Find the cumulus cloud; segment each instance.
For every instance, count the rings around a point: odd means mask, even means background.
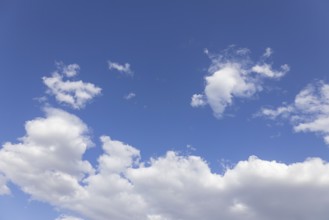
[[[284,118],[289,120],[293,126],[294,131],[299,132],[313,132],[322,135],[326,144],[329,144],[329,85],[322,81],[317,81],[317,82],[310,84],[307,86],[297,94],[293,103],[284,105],[276,108],[277,109],[265,108],[261,108],[259,115],[264,116],[271,119]]]
[[[61,110],[49,108],[45,109],[47,118],[39,118],[25,123],[26,135],[20,139],[20,143],[5,143],[0,151],[0,172],[4,174],[6,178],[20,186],[24,192],[29,194],[36,199],[56,204],[60,203],[70,197],[80,196],[84,195],[83,189],[78,182],[88,173],[92,173],[93,169],[90,163],[81,159],[82,155],[88,146],[92,146],[92,143],[87,135],[87,128],[81,120],[74,116]]]
[[[71,64],[67,66],[62,64],[58,64],[58,70],[53,73],[51,77],[43,77],[43,83],[48,87],[47,94],[54,95],[56,100],[60,103],[66,104],[75,109],[79,109],[83,108],[86,104],[88,102],[101,93],[101,88],[98,87],[91,83],[86,83],[80,80],[78,81],[65,80],[64,77],[71,77],[75,76],[80,68],[77,64]]]
[[[122,64],[115,62],[113,62],[109,60],[108,63],[108,68],[111,70],[115,70],[117,71],[125,74],[131,76],[133,75],[133,70],[132,72],[131,67],[129,63]]]
[[[262,90],[263,82],[265,78],[274,79],[278,79],[284,76],[289,70],[289,66],[285,64],[281,66],[281,69],[277,70],[274,69],[271,63],[266,63],[264,59],[255,63],[250,59],[249,54],[250,53],[249,49],[244,48],[236,49],[232,47],[223,52],[222,54],[216,55],[210,54],[208,50],[204,51],[208,55],[212,62],[208,70],[208,74],[205,78],[205,87],[203,92],[199,94],[194,94],[191,99],[191,106],[196,107],[203,106],[207,104],[211,107],[216,118],[221,118],[223,115],[226,108],[232,105],[234,100],[238,98],[242,99],[251,97]],[[271,48],[267,48],[265,54],[265,58],[270,56],[272,52]]]
[[[0,151],[0,183],[4,178],[18,186],[33,198],[48,203],[61,210],[69,212],[90,220],[106,220],[110,219],[123,220],[144,220],[171,220],[182,219],[197,220],[202,219],[215,220],[219,219],[234,220],[275,220],[279,219],[286,220],[294,219],[305,220],[313,219],[320,220],[326,220],[329,214],[328,206],[329,202],[329,164],[318,158],[310,158],[303,162],[288,164],[280,162],[263,160],[253,156],[247,160],[239,162],[221,174],[212,172],[207,162],[199,156],[191,155],[181,155],[173,151],[168,152],[162,156],[143,161],[139,149],[107,136],[101,136],[103,153],[98,157],[98,162],[94,167],[87,161],[82,159],[88,147],[92,145],[88,132],[88,127],[77,117],[60,109],[47,108],[45,116],[28,121],[25,126],[26,132],[25,136],[19,139],[18,143],[5,143]],[[57,219],[64,220],[78,220],[79,218],[63,215]]]
[[[124,99],[128,100],[132,99],[136,97],[136,94],[132,92],[131,92],[123,97],[125,98]]]

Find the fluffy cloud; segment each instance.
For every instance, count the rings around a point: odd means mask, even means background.
[[[262,90],[263,80],[265,78],[279,79],[289,71],[289,66],[286,64],[282,65],[280,70],[274,70],[271,63],[266,63],[264,59],[256,63],[252,62],[248,55],[250,50],[244,48],[235,50],[234,48],[230,48],[219,55],[211,55],[208,50],[204,52],[208,55],[212,62],[208,70],[209,75],[205,76],[205,88],[202,94],[193,94],[190,106],[195,107],[203,106],[207,104],[212,108],[215,117],[220,118],[222,117],[226,108],[232,104],[235,98],[249,98]],[[272,53],[271,49],[267,48],[263,57],[268,58]]]
[[[78,81],[64,80],[65,77],[71,77],[75,76],[80,68],[77,64],[71,64],[66,66],[61,63],[57,65],[58,70],[53,73],[51,77],[43,77],[43,82],[48,88],[48,94],[54,95],[56,99],[59,103],[63,103],[68,105],[75,109],[79,109],[84,107],[87,102],[93,99],[93,98],[101,93],[101,88],[98,87],[91,83],[86,83],[80,80]]]
[[[0,152],[0,171],[12,182],[20,186],[23,191],[31,195],[36,199],[49,202],[52,204],[59,204],[63,201],[66,201],[68,197],[82,196],[84,194],[82,186],[78,182],[83,178],[85,174],[94,172],[90,162],[81,160],[81,158],[88,146],[92,146],[92,143],[86,134],[88,129],[82,121],[74,116],[61,110],[48,108],[46,111],[47,118],[40,118],[26,122],[25,127],[26,131],[26,135],[20,139],[21,143],[5,143]]]
[[[326,143],[329,144],[329,84],[325,84],[322,80],[309,85],[297,94],[293,103],[284,105],[279,107],[275,109],[265,108],[261,108],[260,115],[267,117],[271,119],[275,119],[279,117],[289,119],[293,126],[294,131],[299,132],[313,132],[322,135]]]
[[[110,70],[115,70],[119,72],[124,73],[124,74],[132,76],[133,75],[133,71],[132,71],[129,63],[121,64],[120,64],[116,62],[108,61],[108,66]]]
[[[139,220],[170,220],[183,219],[196,220],[203,219],[214,220],[218,219],[235,220],[275,220],[279,219],[286,220],[294,219],[305,220],[313,219],[320,220],[326,220],[329,213],[328,207],[329,203],[329,164],[318,158],[310,158],[303,162],[289,164],[273,161],[266,161],[253,156],[247,160],[238,162],[234,167],[228,168],[221,174],[213,173],[205,160],[197,156],[185,156],[169,150],[165,155],[145,161],[141,161],[140,151],[134,147],[106,136],[101,137],[102,146],[104,153],[99,156],[97,165],[93,168],[89,162],[82,159],[88,147],[92,145],[88,132],[88,128],[80,119],[73,115],[58,109],[47,108],[45,118],[37,118],[26,123],[26,135],[20,139],[19,143],[5,143],[0,150],[0,171],[4,176],[0,178],[0,184],[4,178],[17,185],[25,192],[31,195],[35,199],[49,203],[61,210],[76,214],[90,220],[105,220],[109,219],[126,220],[134,219]],[[64,215],[58,218],[62,220],[78,220],[79,218]]]

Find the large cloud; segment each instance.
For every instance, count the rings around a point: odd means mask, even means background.
[[[289,119],[293,126],[294,131],[299,132],[313,132],[322,135],[326,143],[329,144],[329,84],[327,84],[322,81],[317,81],[317,82],[310,84],[297,94],[293,103],[284,105],[276,108],[277,109],[265,108],[261,108],[260,115],[267,117],[271,119],[276,119],[279,117]]]
[[[272,53],[271,49],[267,48],[261,60],[255,63],[248,57],[249,50],[244,48],[236,50],[234,48],[230,48],[223,53],[224,54],[216,55],[210,54],[206,49],[206,53],[212,61],[212,63],[208,70],[208,74],[205,78],[205,88],[202,94],[193,94],[191,102],[191,107],[197,107],[209,104],[213,111],[215,117],[220,118],[222,117],[226,108],[232,104],[235,98],[248,98],[253,96],[262,90],[263,79],[266,78],[278,79],[285,75],[289,70],[289,66],[286,64],[282,65],[280,70],[274,70],[271,63],[266,62]]]
[[[101,93],[101,88],[98,87],[91,83],[87,83],[80,80],[76,81],[68,80],[64,80],[64,78],[68,78],[73,77],[77,75],[80,68],[78,64],[71,64],[67,66],[60,62],[57,66],[57,70],[49,77],[43,77],[43,82],[48,88],[48,94],[54,95],[56,100],[60,103],[66,104],[75,109],[79,109],[83,108],[86,104],[88,102]]]
[[[143,162],[138,149],[119,141],[114,140],[107,136],[101,136],[102,146],[104,153],[99,156],[97,165],[93,168],[88,161],[82,159],[85,152],[92,144],[88,135],[88,128],[80,119],[73,115],[58,109],[47,108],[45,118],[37,118],[26,123],[26,135],[16,144],[6,142],[0,151],[0,171],[7,180],[19,186],[25,192],[29,194],[35,199],[47,202],[65,212],[65,210],[89,220],[106,220],[110,219],[123,220],[174,220],[178,219],[187,220],[197,220],[202,219],[215,220],[219,219],[232,220],[276,220],[307,219],[326,220],[329,214],[328,208],[329,204],[329,164],[318,158],[312,158],[302,162],[290,164],[273,161],[266,161],[253,156],[247,160],[238,162],[235,166],[226,170],[221,174],[213,173],[205,160],[197,156],[184,156],[172,151],[167,152],[164,156],[153,158]],[[58,219],[72,220],[81,219],[64,215]]]

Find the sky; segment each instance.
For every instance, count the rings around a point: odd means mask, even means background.
[[[123,1],[97,1],[1,0],[0,8],[0,220],[109,220],[195,220],[199,219],[254,220],[328,219],[329,194],[329,96],[328,59],[329,55],[328,2],[324,0],[306,1],[249,0],[161,1],[157,0]]]

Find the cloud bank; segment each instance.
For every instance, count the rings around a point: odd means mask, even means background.
[[[307,86],[297,94],[293,103],[280,106],[275,109],[267,108],[262,108],[258,115],[259,115],[275,120],[273,119],[281,118],[289,120],[293,126],[294,132],[312,132],[323,136],[325,143],[329,145],[329,84],[327,84],[323,81],[317,81]]]
[[[79,81],[69,80],[65,80],[65,78],[69,78],[73,77],[77,75],[80,69],[79,65],[75,64],[71,64],[66,66],[62,63],[57,63],[57,70],[49,77],[43,77],[43,83],[48,87],[47,93],[54,96],[57,101],[61,103],[65,104],[75,109],[80,109],[84,107],[86,103],[92,100],[93,98],[101,93],[101,88],[98,87],[91,83],[87,83],[80,80]]]
[[[139,150],[134,147],[106,136],[100,137],[103,153],[99,156],[97,165],[93,166],[82,157],[88,149],[94,145],[91,140],[88,126],[76,116],[59,109],[51,108],[45,108],[45,116],[28,121],[25,125],[26,134],[16,143],[6,142],[0,150],[0,189],[6,189],[5,182],[8,181],[18,186],[34,199],[48,203],[65,213],[67,211],[87,220],[106,220],[110,219],[123,220],[175,220],[179,219],[194,220],[206,219],[211,220],[223,219],[228,220],[275,220],[308,219],[326,220],[329,214],[328,206],[329,202],[329,164],[318,158],[310,158],[303,162],[288,164],[275,161],[266,161],[253,156],[247,160],[238,162],[235,166],[226,170],[221,174],[212,172],[205,160],[198,156],[191,155],[187,156],[171,151],[162,156],[143,161]],[[66,220],[77,220],[81,218],[63,215],[57,219]],[[308,101],[304,100],[303,105],[309,106]],[[303,93],[304,98],[309,96]]]
[[[243,99],[250,98],[263,89],[262,85],[265,78],[272,79],[278,79],[284,76],[290,69],[287,64],[282,65],[280,69],[278,70],[273,69],[272,64],[266,61],[273,53],[270,48],[267,48],[261,60],[255,63],[249,58],[249,50],[245,48],[236,49],[233,46],[222,53],[218,55],[210,54],[208,50],[204,50],[211,60],[211,64],[208,70],[208,75],[204,77],[205,83],[205,87],[203,92],[199,94],[194,94],[191,99],[191,106],[194,107],[209,105],[213,111],[214,116],[217,118],[222,118],[226,108],[232,105],[234,100],[238,98]]]

